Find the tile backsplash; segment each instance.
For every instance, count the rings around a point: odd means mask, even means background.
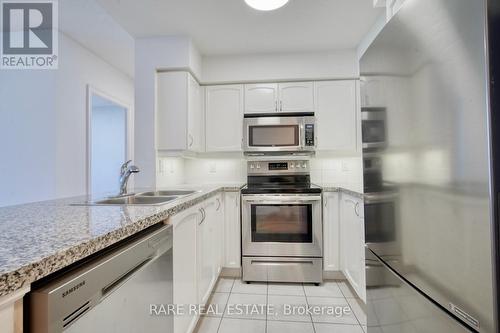
[[[157,185],[160,187],[165,187],[183,184],[199,184],[222,183],[246,183],[246,160],[243,158],[193,158],[171,157],[161,157],[158,161]],[[315,157],[310,160],[312,182],[320,185],[322,184],[343,187],[357,191],[362,191],[362,160],[360,156],[343,157]]]

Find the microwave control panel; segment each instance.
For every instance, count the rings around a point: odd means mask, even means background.
[[[305,146],[313,146],[315,145],[314,134],[314,124],[306,124],[305,127]]]

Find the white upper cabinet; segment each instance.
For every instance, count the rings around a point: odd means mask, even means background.
[[[364,107],[386,107],[385,85],[384,81],[377,77],[363,77],[360,82],[361,106]]]
[[[356,151],[358,146],[358,126],[357,89],[357,84],[355,80],[340,80],[338,81],[324,81],[315,83],[315,98],[316,108],[315,112],[317,132],[317,150],[324,151]]]
[[[200,152],[204,151],[205,138],[204,131],[204,115],[203,108],[204,94],[202,93],[203,89],[195,79],[190,75],[188,75],[188,146],[188,150],[196,152]]]
[[[295,82],[293,83],[279,83],[279,94],[280,102],[278,107],[280,112],[314,112],[314,101],[313,82]]]
[[[202,89],[196,80],[188,72],[167,72],[158,74],[157,87],[156,145],[158,150],[175,151],[186,151],[199,152],[203,151],[204,146],[203,119],[203,98]]]
[[[312,82],[295,82],[293,83],[273,83],[251,84],[245,85],[245,114],[260,113],[289,112],[314,112],[314,91]]]
[[[243,110],[244,106],[244,90],[243,85],[221,85],[219,86],[212,86],[206,87],[206,111],[205,115],[206,127],[206,152],[242,151]]]
[[[278,84],[272,83],[270,84],[249,84],[245,85],[245,113],[269,113],[278,111]]]

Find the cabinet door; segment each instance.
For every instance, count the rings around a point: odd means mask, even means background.
[[[215,204],[212,199],[209,202],[204,204],[202,208],[203,210],[202,217],[198,224],[197,235],[197,240],[198,276],[198,300],[199,304],[205,304],[210,296],[212,282],[214,274],[214,252],[213,235],[214,233],[213,226],[215,211]]]
[[[341,264],[343,273],[359,297],[364,300],[366,299],[365,279],[364,244],[364,229],[362,213],[363,205],[359,199],[344,193],[341,194],[341,220],[340,224],[341,228]]]
[[[339,234],[340,230],[339,219],[340,219],[339,206],[339,192],[324,192],[323,197],[323,203],[324,207],[323,212],[324,247],[324,271],[340,271],[340,238]]]
[[[216,207],[214,223],[214,229],[215,231],[213,244],[215,249],[215,278],[216,281],[221,272],[223,264],[224,252],[224,200],[222,194],[216,196],[215,200],[216,204]]]
[[[363,77],[360,82],[361,106],[364,107],[385,107],[386,102],[384,82],[380,79],[376,77]]]
[[[187,150],[195,152],[200,152],[204,151],[204,125],[203,127],[204,119],[203,106],[202,104],[203,100],[202,89],[196,80],[189,74],[188,77],[188,123],[187,146]]]
[[[241,268],[241,245],[240,222],[240,192],[226,192],[224,200],[225,203],[224,208],[225,212],[224,221],[224,267],[233,268]]]
[[[157,102],[156,125],[156,141],[157,149],[162,150],[175,150],[179,151],[186,150],[188,146],[187,138],[188,134],[188,118],[187,114],[188,106],[188,94],[187,73],[183,72],[170,72],[166,73],[159,73],[157,77]]]
[[[356,151],[357,147],[357,127],[358,117],[356,89],[356,81],[352,80],[343,80],[339,81],[315,82],[316,123],[317,133],[317,150],[330,151]]]
[[[214,86],[206,87],[206,152],[236,151],[242,151],[243,108],[243,85],[225,85],[223,86]]]
[[[280,102],[278,107],[279,111],[286,112],[314,112],[314,91],[312,82],[297,82],[293,83],[279,83],[279,96]]]
[[[269,113],[278,111],[278,85],[273,83],[269,84],[249,84],[245,85],[245,107],[244,112],[249,114],[254,113]]]
[[[201,217],[199,207],[195,206],[177,215],[172,218],[173,232],[173,303],[186,305],[198,303],[197,282],[197,227]],[[190,332],[194,329],[197,320],[197,316],[188,314],[174,317],[174,333],[180,333]]]

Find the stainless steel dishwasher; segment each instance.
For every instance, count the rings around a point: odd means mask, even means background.
[[[119,247],[86,264],[59,277],[31,293],[30,298],[30,331],[34,333],[50,333],[63,332],[67,333],[98,332],[156,332],[169,333],[173,332],[173,317],[156,310],[156,315],[151,315],[149,307],[162,304],[166,307],[173,302],[172,269],[172,226],[164,226]]]

